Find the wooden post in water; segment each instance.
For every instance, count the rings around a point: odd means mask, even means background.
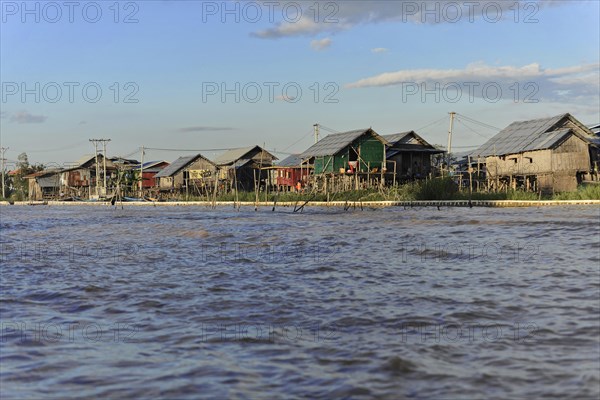
[[[255,192],[255,211],[257,211],[259,198],[258,187],[258,185],[256,179],[256,169],[253,170],[254,174]]]
[[[213,197],[213,209],[216,209],[216,203],[218,187],[218,174],[216,169],[215,174],[215,181]]]
[[[140,195],[143,200],[144,196],[144,182],[143,173],[144,167],[143,169],[144,163],[144,155],[145,151],[144,150],[144,146],[142,146],[141,149],[141,154],[140,173]]]
[[[234,209],[238,208],[237,209],[239,212],[239,205],[238,207],[239,198],[238,193],[237,176],[237,172],[234,166],[234,171],[233,169],[234,175]]]
[[[471,204],[472,198],[473,185],[472,176],[471,156],[469,154],[468,159],[468,164],[469,182],[470,182],[469,189],[469,204]]]

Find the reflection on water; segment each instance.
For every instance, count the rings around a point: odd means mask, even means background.
[[[106,208],[2,207],[1,211],[1,317],[0,386],[1,398],[132,397],[239,397],[454,398],[597,397],[600,393],[600,279],[599,275],[600,247],[599,209],[593,207],[493,209],[395,209],[355,211],[312,209],[294,215],[289,209],[234,212],[230,209],[180,208]]]

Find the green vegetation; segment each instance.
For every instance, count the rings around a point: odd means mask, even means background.
[[[24,201],[28,199],[28,193],[29,189],[28,182],[24,177],[32,173],[43,170],[44,166],[40,164],[30,165],[26,153],[22,153],[18,155],[16,174],[9,176],[6,172],[5,177],[5,182],[6,198],[1,199],[4,201]],[[3,196],[0,190],[0,198]]]
[[[600,185],[582,186],[575,192],[563,193],[552,195],[540,195],[539,193],[519,191],[497,192],[499,193],[473,192],[470,196],[468,190],[459,191],[456,185],[451,178],[439,178],[422,182],[413,182],[390,188],[356,190],[329,194],[329,201],[404,201],[437,200],[486,200],[490,201],[501,200],[533,201],[538,200],[584,200],[595,199],[600,200]],[[259,202],[300,202],[309,200],[314,201],[327,201],[327,195],[323,193],[318,194],[290,192],[270,193],[266,196],[262,191],[259,195]],[[253,202],[257,199],[255,192],[239,192],[236,199],[241,202]],[[234,192],[217,196],[217,201],[236,201]],[[207,197],[196,197],[189,197],[189,201],[208,201]]]
[[[329,197],[324,193],[313,194],[308,192],[291,192],[269,193],[265,196],[264,192],[259,193],[259,202],[303,202],[308,200],[321,202],[326,201],[346,201],[350,202],[363,201],[408,201],[431,200],[485,200],[489,201],[502,200],[532,201],[539,200],[600,200],[600,185],[581,185],[576,192],[558,193],[554,195],[542,195],[538,193],[519,191],[497,192],[473,192],[470,196],[468,190],[459,191],[456,185],[451,178],[437,178],[432,180],[417,182],[413,182],[397,186],[378,189],[371,189],[355,190],[344,192],[330,193]],[[38,169],[38,166],[31,167],[27,166],[16,176],[11,178],[9,182],[10,186],[9,198],[0,200],[17,201],[27,200],[27,182],[21,177]],[[236,193],[220,194],[216,200],[220,202],[255,202],[256,198],[255,192],[239,192],[236,199]],[[186,199],[185,195],[181,195],[180,201],[213,201],[212,196],[190,196]],[[123,176],[122,181],[129,179],[135,184],[135,177]]]
[[[576,192],[568,192],[556,194],[553,198],[555,200],[600,200],[600,185],[581,185]]]

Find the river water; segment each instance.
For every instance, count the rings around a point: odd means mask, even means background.
[[[1,207],[1,302],[0,395],[1,399],[54,398],[427,398],[598,398],[600,391],[600,211],[599,207],[491,208],[401,208],[353,210],[313,208],[295,214],[289,208],[234,211],[230,208],[172,207],[141,208],[12,206]]]

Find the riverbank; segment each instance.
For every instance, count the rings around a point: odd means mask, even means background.
[[[200,207],[263,207],[275,208],[280,207],[297,209],[303,207],[331,207],[351,209],[364,208],[409,207],[495,207],[499,208],[510,207],[536,207],[578,205],[593,205],[600,206],[600,200],[477,200],[424,200],[422,201],[327,201],[301,202],[239,202],[225,201],[211,202],[203,201],[141,202],[118,202],[113,207],[189,207],[193,206]],[[97,202],[33,201],[24,201],[11,204],[7,202],[0,202],[0,206],[47,206],[51,207],[60,206],[98,206],[107,207],[112,206],[110,202]]]

